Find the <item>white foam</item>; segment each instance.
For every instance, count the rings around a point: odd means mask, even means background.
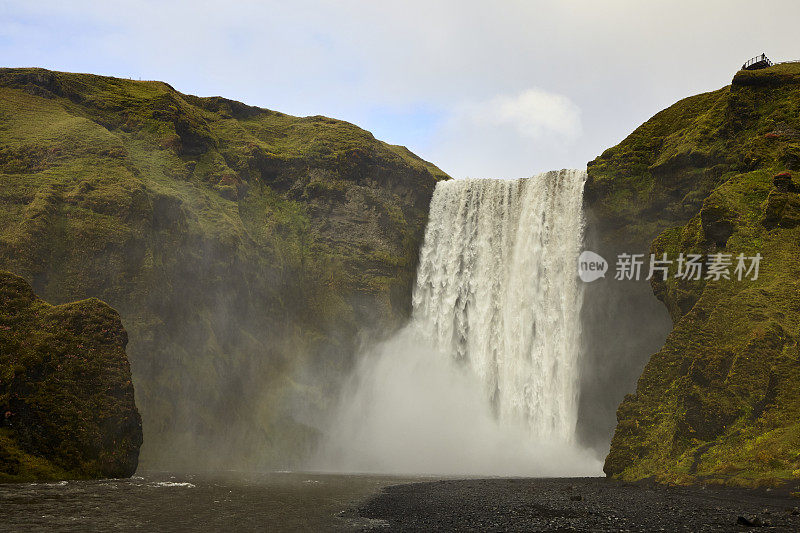
[[[362,358],[329,430],[319,466],[326,469],[364,472],[559,476],[600,474],[600,462],[575,443],[579,378],[581,286],[575,270],[583,236],[582,192],[586,172],[565,170],[521,180],[457,180],[438,183],[431,203],[429,220],[421,253],[410,324],[393,338]]]

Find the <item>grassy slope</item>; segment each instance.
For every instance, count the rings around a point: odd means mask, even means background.
[[[652,284],[656,295],[666,303],[675,325],[663,348],[652,356],[638,382],[636,393],[625,398],[617,413],[618,423],[605,469],[608,474],[625,479],[656,478],[663,481],[685,482],[699,479],[746,485],[770,484],[800,478],[800,367],[797,339],[800,334],[800,244],[800,195],[773,184],[773,175],[786,169],[800,171],[800,64],[784,64],[760,71],[738,73],[730,87],[684,100],[653,117],[618,146],[607,151],[590,165],[589,202],[608,231],[606,238],[635,246],[652,241],[651,252],[675,257],[679,253],[761,253],[764,258],[758,281],[685,282],[673,279]]]
[[[42,296],[57,303],[95,295],[118,308],[131,335],[130,356],[147,438],[143,453],[153,464],[222,466],[272,464],[280,457],[300,454],[314,432],[289,413],[298,396],[322,409],[336,380],[362,337],[397,325],[408,312],[417,251],[434,185],[445,173],[402,148],[385,144],[352,124],[323,117],[298,118],[220,98],[200,98],[179,93],[166,84],[30,69],[3,69],[0,78],[0,265],[27,278]],[[223,449],[211,457],[200,454],[202,449]],[[297,368],[314,370],[298,376]]]
[[[142,441],[141,420],[135,406],[129,364],[124,351],[127,335],[116,312],[97,299],[52,306],[38,299],[23,279],[0,270],[0,414],[4,421],[0,430],[0,481],[21,481],[100,477],[119,477],[132,475],[136,469],[139,447]]]

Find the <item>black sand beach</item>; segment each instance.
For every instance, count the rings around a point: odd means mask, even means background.
[[[610,532],[622,531],[637,532],[666,531],[670,532],[791,531],[800,531],[800,500],[790,496],[787,489],[755,490],[720,487],[670,487],[647,483],[630,484],[611,481],[603,478],[579,478],[575,479],[497,479],[440,481],[388,486],[357,510],[360,517],[375,520],[372,527],[395,531],[519,531],[554,532],[559,531]]]

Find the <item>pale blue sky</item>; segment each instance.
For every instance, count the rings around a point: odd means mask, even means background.
[[[457,177],[518,177],[553,168],[581,167],[652,115],[680,98],[726,85],[743,61],[763,51],[777,60],[800,59],[800,41],[796,33],[800,2],[775,0],[757,3],[734,0],[488,1],[426,1],[382,2],[377,0],[293,1],[96,2],[0,1],[0,55],[2,66],[28,66],[166,81],[181,91],[203,96],[219,95],[297,115],[323,114],[355,122],[388,142],[404,145]]]

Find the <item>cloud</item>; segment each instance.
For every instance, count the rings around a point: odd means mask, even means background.
[[[533,88],[512,96],[500,95],[484,102],[463,104],[456,109],[454,120],[479,126],[488,126],[514,129],[520,135],[533,140],[538,140],[547,135],[554,134],[567,139],[573,139],[579,136],[581,130],[580,109],[568,97]]]
[[[167,81],[181,91],[202,95],[220,95],[297,115],[322,114],[348,120],[373,132],[378,138],[404,145],[455,175],[523,175],[550,168],[579,167],[617,142],[652,115],[681,98],[726,85],[743,61],[763,51],[775,60],[796,59],[796,21],[800,15],[800,1],[773,0],[769,9],[755,10],[747,0],[606,0],[559,0],[488,2],[477,0],[409,0],[401,2],[298,0],[291,2],[276,0],[201,0],[96,2],[91,0],[19,2],[0,0],[0,54],[6,66],[33,66]],[[574,108],[561,98],[580,107],[580,128],[574,128]]]
[[[476,176],[499,177],[516,177],[530,175],[534,170],[548,164],[549,155],[562,154],[568,146],[580,138],[582,128],[580,108],[566,96],[545,91],[538,88],[532,88],[512,95],[501,94],[482,101],[467,101],[454,106],[450,114],[443,122],[433,141],[432,150],[440,154],[440,163],[456,177]],[[558,166],[558,161],[552,160],[553,165]],[[490,166],[484,161],[493,161]]]

